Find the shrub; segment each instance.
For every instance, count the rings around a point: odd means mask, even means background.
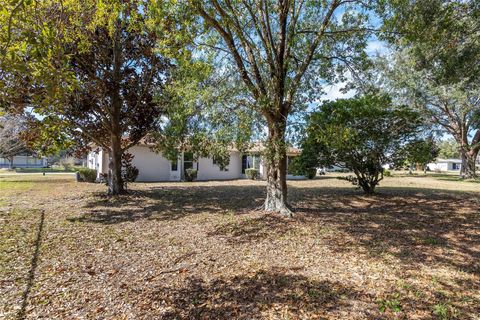
[[[250,168],[245,170],[246,177],[249,179],[254,180],[258,179],[259,175],[259,171],[258,170],[253,168]]]
[[[387,170],[384,170],[383,174],[385,178],[386,177],[391,177],[392,176],[391,171]]]
[[[186,169],[185,172],[185,180],[190,182],[196,180],[197,178],[197,170],[195,169]]]
[[[127,189],[128,183],[134,182],[137,178],[139,174],[139,172],[138,168],[134,166],[132,162],[134,157],[131,153],[124,153],[122,156],[122,176],[123,182],[125,189]]]
[[[123,178],[125,183],[135,182],[139,174],[139,170],[137,167],[133,166],[129,166],[125,168],[124,167],[123,176],[124,174]]]
[[[97,175],[97,171],[93,169],[86,168],[82,168],[78,170],[80,177],[81,181],[88,182],[92,183],[96,181]]]
[[[306,170],[306,174],[305,174],[308,179],[313,179],[315,178],[317,173],[317,169],[315,168],[309,168]]]

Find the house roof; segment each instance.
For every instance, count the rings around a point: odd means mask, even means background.
[[[248,153],[259,153],[264,152],[266,148],[264,143],[259,141],[255,142],[253,142],[250,147],[245,151]],[[302,150],[301,149],[289,146],[287,149],[287,155],[291,156],[300,154]],[[148,137],[144,137],[139,143],[139,145],[152,146],[156,143],[150,138]],[[229,149],[229,151],[239,151],[236,147],[232,145]]]

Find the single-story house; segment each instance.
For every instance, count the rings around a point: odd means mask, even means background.
[[[184,180],[185,169],[197,169],[197,180],[229,180],[246,178],[245,174],[245,170],[249,168],[256,168],[259,172],[261,178],[265,179],[266,169],[261,154],[263,148],[258,144],[244,154],[235,149],[231,149],[229,163],[226,167],[222,169],[213,158],[204,158],[194,159],[193,154],[189,152],[182,152],[176,161],[171,161],[166,158],[160,153],[153,152],[148,144],[140,143],[127,151],[134,156],[132,163],[140,171],[136,181],[143,182],[166,181],[179,181]],[[87,167],[96,170],[98,175],[108,173],[109,160],[108,153],[101,149],[89,153],[87,159]],[[301,151],[295,148],[289,148],[287,151],[287,165],[294,157],[299,155]],[[306,177],[288,174],[287,179],[303,179]]]
[[[431,163],[427,164],[428,169],[432,171],[460,171],[462,163],[462,159],[438,159],[433,163]]]
[[[12,163],[10,163],[10,160],[5,158],[0,158],[0,168],[39,168],[46,167],[47,165],[47,159],[44,157],[39,157],[24,155],[17,155],[19,156],[14,156],[13,159]]]

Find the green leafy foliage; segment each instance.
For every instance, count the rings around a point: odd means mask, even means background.
[[[460,151],[459,153],[460,148],[459,144],[453,139],[448,139],[450,140],[444,140],[440,142],[439,142],[438,146],[439,148],[439,152],[438,156],[441,158],[446,159],[456,159],[460,158]]]
[[[421,123],[419,114],[404,106],[393,106],[389,97],[385,96],[367,96],[363,97],[324,103],[316,112],[312,113],[308,120],[307,133],[302,145],[303,150],[298,163],[317,163],[316,167],[321,166],[341,165],[353,171],[355,176],[347,179],[354,184],[362,188],[365,193],[369,194],[374,192],[376,186],[383,178],[383,164],[400,164],[407,158],[406,146],[416,139]]]
[[[307,168],[305,176],[309,179],[313,179],[315,178],[317,173],[317,169],[314,167],[312,168]]]
[[[92,183],[94,183],[96,180],[97,176],[97,172],[95,169],[83,168],[79,168],[78,171],[81,181]]]
[[[478,1],[472,0],[463,1],[459,0],[447,1],[438,0],[428,1],[417,0],[411,1],[385,0],[380,2],[379,11],[384,20],[383,28],[387,31],[386,37],[396,50],[393,61],[387,61],[388,77],[390,81],[387,86],[390,92],[394,92],[398,98],[417,107],[433,125],[453,136],[460,147],[459,152],[465,161],[462,170],[466,177],[476,178],[475,160],[480,150],[480,132],[479,128],[480,102],[478,97],[480,78],[480,44],[477,40],[480,36],[480,7]]]
[[[268,0],[264,1],[218,0],[192,0],[192,8],[199,16],[206,29],[205,35],[201,39],[204,50],[203,55],[212,56],[219,69],[224,71],[224,77],[243,92],[237,96],[239,104],[252,110],[256,116],[260,118],[268,130],[263,157],[268,169],[265,173],[269,185],[265,204],[268,211],[282,212],[288,216],[286,173],[287,145],[285,138],[288,119],[291,114],[306,110],[309,104],[321,96],[325,85],[345,80],[344,72],[348,66],[352,70],[356,67],[361,68],[367,59],[364,51],[369,33],[367,26],[369,17],[368,8],[363,1],[284,1]],[[228,108],[218,112],[231,112]]]
[[[255,180],[259,178],[259,171],[257,169],[251,168],[247,168],[249,169],[245,169],[245,174],[248,179]]]
[[[389,310],[394,312],[398,312],[402,311],[403,308],[401,303],[399,299],[399,294],[394,294],[392,298],[390,299],[380,300],[377,302],[379,307],[380,312],[385,312]]]
[[[191,182],[197,179],[197,173],[198,173],[196,169],[186,169],[185,172],[185,180]]]
[[[128,183],[135,182],[139,174],[139,169],[132,164],[132,163],[134,156],[130,153],[127,152],[122,155],[122,176],[125,187],[126,189],[128,185]]]
[[[425,168],[428,163],[433,162],[437,158],[439,153],[439,149],[436,142],[432,137],[427,137],[429,138],[415,140],[406,145],[405,152],[408,154],[406,159],[411,165],[416,164],[420,164]]]
[[[2,91],[2,105],[16,111],[28,110],[38,115],[29,122],[29,139],[36,149],[44,153],[53,153],[61,149],[75,148],[79,154],[85,153],[94,145],[107,151],[111,156],[109,180],[109,193],[123,193],[121,162],[123,152],[140,141],[148,133],[157,129],[158,119],[164,109],[158,96],[162,95],[173,66],[172,51],[181,56],[188,52],[185,41],[189,41],[190,37],[183,34],[191,21],[187,14],[180,19],[173,11],[169,1],[155,2],[144,0],[121,2],[113,0],[100,1],[92,0],[77,1],[69,0],[60,2],[47,0],[40,2],[23,1],[9,26],[12,32],[7,38],[0,38],[2,48],[10,53],[0,69],[0,87]],[[0,17],[3,21],[10,20],[11,15],[2,9]]]

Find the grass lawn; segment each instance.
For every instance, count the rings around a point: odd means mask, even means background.
[[[10,172],[23,173],[63,173],[74,172],[83,167],[79,167],[73,166],[67,169],[62,166],[52,166],[54,167],[42,168],[24,168],[18,167],[14,169],[1,169],[0,171],[0,175],[5,174]]]
[[[480,183],[442,180],[432,176],[390,177],[383,180],[378,196],[366,197],[345,182],[330,175],[311,181],[289,181],[290,202],[296,209],[295,220],[255,211],[262,202],[265,184],[260,181],[247,181],[133,184],[130,195],[113,198],[104,197],[105,185],[75,183],[71,175],[19,175],[0,175],[0,318],[11,319],[364,319],[480,319]]]

